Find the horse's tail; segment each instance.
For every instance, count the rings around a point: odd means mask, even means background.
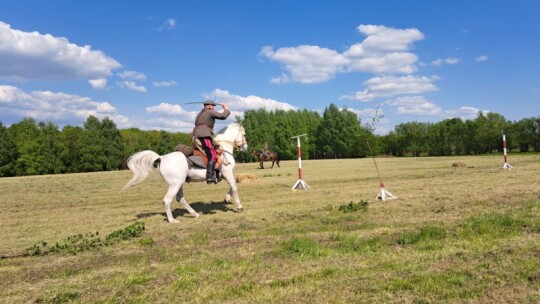
[[[144,181],[152,170],[159,165],[160,155],[153,151],[145,150],[134,154],[128,158],[127,163],[128,168],[132,171],[133,175],[132,179],[124,186],[122,190],[124,190],[132,186],[140,183]]]

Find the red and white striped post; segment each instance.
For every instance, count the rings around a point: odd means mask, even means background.
[[[504,159],[504,163],[502,167],[502,169],[511,170],[513,167],[509,164],[507,156],[507,152],[506,139],[504,132],[502,136],[503,138],[503,147]]]
[[[307,134],[301,134],[303,135],[293,136],[292,139],[296,138],[297,142],[298,160],[298,170],[299,178],[297,182],[293,185],[292,190],[300,189],[304,189],[305,190],[309,188],[309,186],[303,179],[303,175],[301,161],[301,144],[300,137],[305,136],[307,136]]]

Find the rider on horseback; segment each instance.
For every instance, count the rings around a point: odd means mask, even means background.
[[[262,151],[264,157],[267,158],[271,158],[271,156],[272,156],[268,146],[268,144],[265,140]]]
[[[193,137],[198,139],[208,159],[206,177],[206,182],[209,184],[218,182],[215,172],[215,167],[218,157],[216,152],[213,138],[214,138],[213,128],[215,123],[215,119],[224,120],[230,115],[229,107],[226,103],[222,104],[223,112],[218,112],[214,110],[216,103],[212,100],[207,100],[203,103],[204,107],[197,116],[195,122],[195,127],[193,131]]]

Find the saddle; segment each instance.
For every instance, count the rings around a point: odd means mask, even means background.
[[[206,168],[208,163],[208,159],[203,151],[200,150],[200,145],[196,149],[190,146],[184,144],[180,144],[176,146],[175,151],[183,153],[186,157],[188,161],[189,165],[191,165],[202,168]],[[223,150],[221,146],[219,146],[215,149],[218,156],[216,164],[215,169],[219,169],[222,165],[223,162],[221,156]]]

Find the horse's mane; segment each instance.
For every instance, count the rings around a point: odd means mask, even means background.
[[[228,129],[233,126],[237,126],[240,124],[236,123],[230,123],[230,124],[224,127],[217,132],[216,135],[221,134],[225,134]]]

